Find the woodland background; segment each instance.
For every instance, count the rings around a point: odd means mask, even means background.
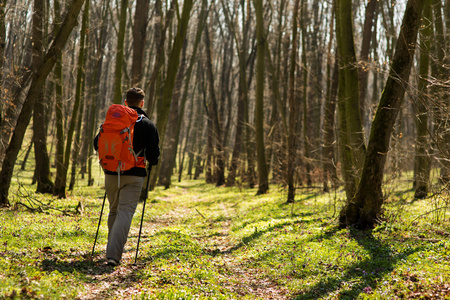
[[[0,205],[9,205],[8,193],[18,158],[25,163],[30,151],[34,151],[36,161],[34,175],[37,193],[50,193],[63,198],[79,178],[87,176],[90,185],[97,179],[92,169],[97,160],[91,144],[110,104],[123,102],[125,90],[138,85],[146,92],[145,109],[160,131],[162,154],[160,163],[152,172],[150,187],[171,185],[171,181],[184,176],[196,179],[202,174],[208,183],[231,186],[258,187],[257,194],[265,194],[271,184],[286,186],[287,202],[293,202],[300,186],[317,187],[326,191],[343,187],[348,200],[339,217],[340,226],[354,225],[361,228],[371,228],[380,217],[385,196],[381,190],[385,182],[406,174],[416,198],[425,198],[431,193],[446,193],[449,177],[448,163],[449,155],[450,4],[447,0],[367,1],[269,0],[240,1],[82,0],[0,0],[0,82],[1,86]],[[24,143],[27,132],[32,132],[31,143]]]

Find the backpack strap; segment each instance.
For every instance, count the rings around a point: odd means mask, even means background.
[[[138,158],[137,158],[143,151],[144,155],[144,162],[145,160],[145,152],[146,148],[144,148],[142,149],[138,153],[134,153],[136,160],[137,162]],[[145,118],[145,115],[143,114],[138,114],[138,119],[136,120],[136,124],[137,123],[141,121]]]

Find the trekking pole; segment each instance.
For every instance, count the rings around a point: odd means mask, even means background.
[[[148,193],[150,177],[152,167],[150,164],[148,172],[147,181],[145,192],[145,196],[143,205],[143,209],[141,217],[141,221],[140,226],[138,239],[136,252],[134,265],[136,266],[137,264],[137,260],[139,248],[141,234],[142,230],[142,226],[143,222],[145,209],[147,197],[148,197]]]
[[[96,243],[99,231],[99,229],[101,222],[102,215],[104,207],[106,196],[106,192],[105,190],[104,199],[103,197],[103,202],[101,210],[100,217],[98,223],[98,227],[97,229],[95,238],[93,247],[91,257],[93,257]]]

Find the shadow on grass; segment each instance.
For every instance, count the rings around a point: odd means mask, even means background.
[[[344,282],[350,282],[362,278],[360,283],[352,285],[350,289],[343,291],[339,294],[338,299],[354,299],[363,293],[367,293],[377,288],[378,282],[384,275],[393,271],[394,266],[397,262],[418,251],[423,250],[423,246],[411,248],[406,251],[393,255],[389,246],[385,245],[373,236],[371,232],[365,232],[351,229],[350,233],[352,238],[360,245],[369,252],[371,258],[357,262],[353,264],[343,272],[341,276],[334,278],[324,278],[309,289],[300,294],[294,296],[293,299],[315,299],[325,297],[334,291],[339,289]]]
[[[42,270],[50,273],[56,270],[62,273],[78,273],[86,275],[96,275],[109,274],[114,272],[114,268],[106,265],[103,261],[93,261],[89,259],[84,258],[83,256],[79,256],[78,258],[72,259],[63,260],[54,258],[55,259],[46,259],[42,260],[41,265]]]
[[[140,261],[145,264],[152,261],[160,259],[170,261],[170,260],[191,259],[192,257],[196,257],[202,254],[206,254],[206,252],[198,242],[189,235],[181,232],[169,230],[163,230],[153,235],[149,236],[145,243],[150,243],[152,247],[146,250],[142,249],[142,256],[138,257]],[[144,238],[141,241],[144,246]]]
[[[304,218],[317,215],[318,214],[313,212],[303,213],[296,213],[292,215],[288,213],[288,215],[284,212],[281,213],[274,209],[271,210],[267,211],[267,216],[259,217],[259,215],[257,219],[245,221],[239,226],[234,227],[236,231],[240,230],[246,227],[254,224],[260,222],[267,222],[271,220],[287,220],[289,221],[282,222],[269,227],[267,230],[270,230],[271,227],[280,227],[301,223],[309,223],[319,221],[326,218],[304,219],[294,219],[300,217],[304,217]]]
[[[315,193],[307,194],[307,195],[305,198],[304,195],[297,196],[302,198],[296,200],[296,202],[294,202],[294,207],[295,206],[301,204],[302,204],[302,202],[312,199],[315,199],[320,196],[324,194],[325,193],[321,192],[319,193]],[[285,202],[281,204],[287,206],[292,206],[293,204],[293,203],[292,203]]]
[[[233,252],[243,247],[267,233],[269,233],[283,228],[286,226],[294,225],[298,224],[315,223],[323,220],[323,218],[316,218],[314,219],[309,219],[305,220],[301,219],[293,220],[289,220],[268,226],[268,227],[262,230],[258,229],[258,227],[254,227],[254,231],[249,235],[242,238],[241,242],[230,248],[224,251],[213,251],[214,256],[217,254],[228,254]],[[299,214],[296,216],[309,216],[313,213],[306,213],[304,214]],[[245,226],[252,224],[250,223],[240,227],[242,228],[247,227]],[[276,217],[272,219],[277,219]]]
[[[44,259],[41,263],[42,270],[50,274],[56,270],[67,277],[69,273],[75,283],[82,283],[85,287],[85,291],[81,290],[76,299],[82,298],[83,299],[117,299],[118,293],[128,288],[132,288],[137,285],[137,275],[146,265],[140,262],[135,265],[120,264],[116,267],[108,266],[103,259],[92,261],[88,259],[88,255],[82,254],[75,257],[76,258],[69,257],[65,259]]]
[[[393,192],[392,194],[394,197],[392,198],[397,198],[401,199],[403,195],[414,191],[414,188],[408,188],[410,189],[406,189],[398,191]]]

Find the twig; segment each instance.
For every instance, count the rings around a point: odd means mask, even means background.
[[[42,211],[41,207],[35,208],[32,207],[25,204],[21,202],[16,202],[17,205],[21,205],[28,209],[29,210],[33,212],[40,211],[38,212],[42,212]]]
[[[299,186],[301,187],[297,187],[295,188],[300,190],[301,189],[321,189],[324,187],[320,186]]]
[[[16,202],[16,205],[21,205],[26,208],[32,212],[35,212],[46,213],[45,209],[46,210],[53,210],[58,211],[62,213],[67,216],[75,215],[76,213],[76,209],[75,212],[71,212],[71,211],[66,209],[64,210],[53,207],[50,204],[54,201],[49,201],[48,203],[44,203],[41,201],[33,197],[32,196],[23,186],[23,185],[19,183],[19,194],[22,198],[27,200],[28,201],[28,205],[22,202]],[[26,192],[22,192],[22,188],[24,191]],[[36,207],[33,206],[38,206]]]
[[[195,208],[196,212],[205,219],[207,218],[203,215],[203,214],[199,212],[197,208]]]
[[[440,207],[427,212],[421,215],[420,215],[414,219],[406,229],[407,230],[409,229],[416,220],[439,210],[446,209],[450,208],[450,206],[443,206],[445,207]]]

